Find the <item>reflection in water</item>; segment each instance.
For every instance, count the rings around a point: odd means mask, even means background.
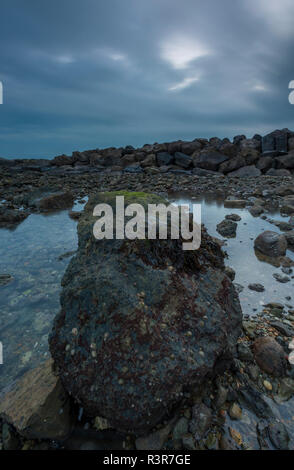
[[[0,229],[0,274],[10,274],[14,279],[6,285],[0,287],[0,340],[3,345],[4,364],[0,366],[0,389],[34,366],[45,360],[48,354],[48,335],[53,319],[59,308],[60,281],[70,258],[58,260],[59,255],[76,249],[77,242],[76,223],[68,217],[67,211],[49,216],[39,215],[31,215],[13,231]]]
[[[254,240],[262,231],[269,230],[275,231],[281,233],[279,228],[258,217],[254,217],[249,213],[247,209],[238,209],[224,208],[222,198],[213,199],[213,196],[209,195],[199,198],[192,198],[174,195],[172,200],[178,204],[184,204],[201,203],[202,222],[207,228],[210,235],[223,239],[220,234],[216,231],[216,226],[224,219],[226,215],[234,213],[239,215],[242,219],[238,223],[236,238],[228,239],[224,248],[228,256],[225,261],[226,265],[230,266],[235,270],[236,274],[235,282],[245,287],[239,295],[242,308],[244,314],[252,315],[256,310],[260,310],[262,305],[272,302],[277,302],[284,303],[286,297],[290,295],[293,290],[293,280],[285,284],[278,283],[273,277],[273,273],[278,273],[283,274],[281,270],[279,260],[273,266],[273,261],[263,256],[256,254],[254,248]],[[258,283],[262,284],[265,288],[264,292],[258,293],[247,288],[249,284],[253,284]],[[285,220],[277,212],[271,211],[269,215],[277,220]],[[294,254],[288,249],[287,256],[294,260]]]

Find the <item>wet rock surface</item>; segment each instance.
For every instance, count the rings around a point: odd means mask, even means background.
[[[275,232],[271,231],[265,231],[257,237],[254,243],[255,249],[267,256],[273,257],[277,257],[282,256],[286,254],[287,245],[287,241],[284,235],[281,235]]]
[[[217,231],[224,237],[233,238],[236,236],[237,224],[237,223],[232,220],[228,219],[226,219],[217,225]]]
[[[253,345],[254,356],[257,363],[261,369],[270,374],[278,377],[284,375],[286,366],[285,354],[283,349],[279,343],[270,337],[257,338]]]
[[[117,193],[104,193],[90,199],[79,222],[79,250],[77,256],[73,258],[63,279],[62,310],[56,318],[50,340],[50,349],[64,386],[90,415],[103,415],[118,429],[144,432],[158,422],[171,407],[180,400],[184,390],[200,386],[208,375],[213,374],[217,363],[228,365],[240,329],[241,313],[237,295],[231,282],[223,272],[223,258],[220,249],[204,231],[200,250],[192,252],[183,252],[178,240],[170,240],[159,244],[157,240],[139,241],[116,240],[96,241],[93,235],[93,207],[100,202],[108,202],[113,206]],[[135,202],[144,203],[161,200],[151,195],[125,193],[125,203]]]
[[[294,196],[292,168],[284,168],[291,159],[286,159],[276,147],[276,142],[263,154],[258,146],[248,152],[245,136],[240,136],[231,144],[215,141],[200,140],[190,143],[178,142],[163,146],[145,146],[143,150],[132,149],[85,152],[56,159],[56,163],[36,161],[0,161],[0,205],[2,213],[10,210],[15,216],[19,212],[26,214],[23,219],[11,224],[6,219],[1,227],[13,229],[31,213],[41,212],[38,208],[28,203],[28,196],[38,189],[44,194],[46,188],[54,192],[70,191],[78,198],[93,194],[100,190],[141,190],[159,193],[185,191],[198,195],[202,193],[222,194],[228,207],[244,208],[249,206],[257,221],[263,219],[271,223],[268,206],[274,206],[286,219],[273,222],[280,230],[285,230],[284,235],[290,249],[293,223],[293,199],[287,196]],[[214,379],[206,378],[202,388],[184,393],[177,409],[177,419],[166,433],[162,431],[175,415],[173,408],[167,419],[148,431],[147,436],[157,433],[165,437],[156,443],[159,449],[201,449],[294,449],[293,405],[294,391],[293,384],[294,372],[288,358],[291,353],[290,344],[294,322],[294,307],[291,303],[291,292],[293,281],[283,284],[273,281],[279,290],[284,284],[290,295],[266,304],[256,302],[256,315],[243,321],[243,332],[238,340],[237,356],[227,372],[218,374]],[[75,421],[82,415],[81,422],[68,440],[44,441],[24,437],[3,419],[0,428],[0,447],[10,449],[54,449],[58,448],[75,449],[135,449],[138,436],[120,435],[112,429],[97,427],[97,416],[92,418],[79,409],[73,411]],[[278,354],[282,365],[279,369],[283,375],[276,376],[260,368],[255,358],[253,344],[257,338],[271,337],[282,349]],[[217,167],[217,171],[203,169],[196,166],[198,154],[208,146],[214,145],[216,150],[229,158]],[[205,405],[210,411],[212,419],[202,439],[190,432],[190,425],[193,420],[193,408]],[[264,176],[243,178],[226,176],[236,168],[227,170],[223,165],[230,164],[242,167],[252,165],[261,170]],[[274,258],[258,254],[262,263],[272,263],[291,279],[291,260],[283,256]],[[15,286],[15,271],[5,267],[0,271],[4,274],[1,291]],[[175,163],[175,152],[181,152],[192,158],[193,167],[184,168]],[[157,161],[158,151],[167,151],[173,158],[168,165],[159,166]],[[122,171],[130,165],[138,165],[145,171],[134,174]],[[69,251],[74,247],[62,247],[55,255],[56,259]],[[251,284],[263,282],[261,278],[256,276],[247,279]],[[288,148],[284,145],[284,151],[289,153],[293,148],[288,132]],[[266,283],[266,302],[271,301]],[[243,282],[243,295],[249,285]],[[246,218],[242,218],[238,233]],[[44,305],[47,301],[39,293]],[[232,279],[235,275],[226,270]],[[239,163],[233,161],[237,156]],[[263,293],[258,294],[262,300]]]

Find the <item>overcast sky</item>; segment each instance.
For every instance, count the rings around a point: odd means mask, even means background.
[[[240,133],[251,135],[285,127],[294,128],[294,108],[288,101],[288,84],[294,77],[294,0],[41,0],[0,0],[0,77],[4,91],[4,104],[0,106],[0,156],[52,156],[79,150],[109,146],[140,145],[147,143],[215,136],[230,137]]]

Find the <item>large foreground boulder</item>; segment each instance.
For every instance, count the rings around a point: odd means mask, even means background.
[[[182,240],[97,240],[93,235],[93,226],[97,219],[93,215],[93,208],[99,203],[109,203],[115,212],[115,196],[124,194],[125,204],[140,203],[146,208],[148,203],[166,203],[162,198],[144,193],[101,193],[92,197],[87,204],[78,224],[79,248],[76,256],[71,260],[62,282],[61,309],[55,320],[49,341],[51,353],[64,386],[90,416],[103,416],[117,429],[143,433],[160,421],[171,407],[181,400],[184,392],[188,390],[195,392],[209,376],[229,365],[241,327],[241,310],[237,294],[231,281],[224,273],[223,255],[219,247],[203,228],[200,250],[182,251]]]

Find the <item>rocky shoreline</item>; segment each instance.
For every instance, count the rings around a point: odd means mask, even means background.
[[[228,138],[221,139],[214,137],[209,139],[198,138],[190,142],[180,140],[176,142],[146,145],[140,148],[135,148],[130,145],[123,148],[112,148],[87,150],[82,152],[74,151],[71,156],[65,155],[59,155],[51,160],[41,159],[23,159],[9,160],[0,158],[0,167],[8,168],[13,172],[33,171],[58,175],[109,172],[116,173],[133,173],[138,174],[145,173],[149,174],[168,173],[204,176],[254,177],[264,174],[268,176],[291,176],[294,172],[294,133],[288,129],[274,131],[262,137],[256,134],[251,139],[243,135],[234,136],[232,143]]]
[[[288,360],[294,335],[294,315],[286,314],[283,301],[260,307],[254,317],[240,319],[240,330],[234,340],[235,346],[231,359],[201,381],[181,391],[181,399],[171,403],[161,415],[160,421],[143,432],[127,431],[119,424],[121,409],[115,406],[110,396],[108,405],[112,411],[107,417],[95,414],[96,409],[91,402],[87,409],[75,399],[77,394],[64,379],[59,379],[60,370],[49,361],[39,369],[31,371],[2,395],[0,410],[1,418],[1,444],[3,449],[146,449],[150,450],[245,449],[294,449],[294,367]],[[294,186],[293,181],[294,156],[292,156],[294,134],[287,131],[280,131],[263,138],[246,139],[242,136],[231,142],[217,140],[167,144],[134,150],[130,148],[117,152],[112,149],[104,152],[75,154],[71,157],[55,157],[46,170],[35,162],[35,169],[22,162],[0,163],[0,223],[2,227],[13,229],[32,213],[44,213],[65,209],[71,210],[74,200],[93,197],[104,191],[137,191],[157,194],[161,197],[171,193],[208,194],[220,195],[225,201],[226,207],[245,207],[256,217],[270,218],[267,213],[268,207],[274,207],[287,217],[283,223],[283,239],[271,236],[255,243],[263,256],[274,255],[290,274],[292,263],[285,255],[285,247],[293,245]],[[97,351],[81,342],[80,335],[74,331],[74,341],[80,341],[75,347],[67,347],[71,340],[67,337],[63,348],[70,354],[76,348],[90,348],[92,360],[97,358]],[[234,236],[238,219],[230,216],[218,229],[227,237]],[[220,271],[229,284],[234,277],[233,272],[221,265]],[[82,222],[84,215],[77,211],[71,211],[70,216]],[[138,301],[141,306],[150,305],[150,300],[141,295]],[[166,268],[165,283],[172,271],[171,265]],[[168,390],[163,388],[165,401],[170,401]],[[61,359],[61,348],[55,359],[65,367]],[[258,168],[269,159],[271,163],[270,167]],[[87,319],[80,318],[82,328],[86,329]],[[202,348],[205,356],[209,344],[204,342]],[[185,345],[189,330],[196,328],[187,324]],[[206,324],[206,317],[203,325],[211,332],[212,324]],[[237,161],[244,164],[230,171]],[[188,323],[193,316],[191,309],[187,314]],[[191,296],[187,294],[182,303],[189,302]],[[61,320],[57,318],[57,327],[61,328]],[[229,157],[220,162],[220,155]],[[261,289],[259,285],[252,285],[253,289]],[[288,302],[292,303],[290,288]],[[109,158],[112,165],[104,164]],[[172,331],[175,326],[171,324],[168,329]],[[115,313],[115,306],[108,306]],[[117,165],[118,158],[123,165]],[[71,270],[76,269],[71,262]],[[76,327],[70,324],[71,331]],[[145,166],[147,160],[152,163]]]

